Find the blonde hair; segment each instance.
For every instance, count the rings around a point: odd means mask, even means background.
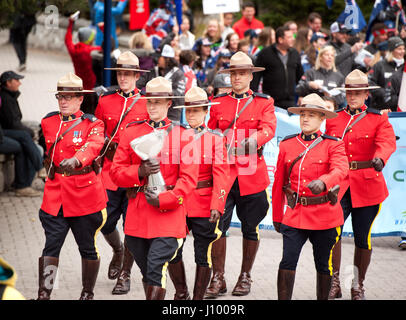
[[[335,56],[336,52],[336,51],[333,46],[329,45],[322,47],[319,51],[318,55],[316,59],[315,66],[315,70],[317,70],[321,68],[321,62],[320,64],[321,57],[324,53],[328,51],[332,51]],[[331,69],[335,72],[337,72],[337,69],[335,63],[335,59],[334,59],[332,64],[332,68]]]
[[[140,31],[141,32],[135,32],[128,41],[130,49],[135,49],[142,48],[148,50],[153,50],[152,45],[146,34],[144,32]]]
[[[207,26],[208,26],[211,22],[216,22],[217,26],[217,32],[213,39],[208,35],[207,28],[206,26],[206,29],[204,33],[204,36],[214,43],[218,42],[221,38],[221,26],[218,20],[214,18],[213,18],[208,21]]]

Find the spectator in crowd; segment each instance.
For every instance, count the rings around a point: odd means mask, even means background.
[[[229,66],[231,55],[231,54],[227,49],[223,49],[225,50],[220,51],[215,67],[208,72],[204,86],[206,89],[207,94],[210,95],[213,93],[214,87],[213,83],[216,75],[220,70],[227,69]]]
[[[336,89],[338,87],[342,87],[344,82],[344,76],[336,69],[334,60],[336,52],[332,46],[324,46],[319,52],[316,62],[315,67],[306,71],[296,87],[296,92],[300,98],[312,93],[316,93],[321,96],[332,96],[336,102],[338,106],[344,104],[345,100],[345,93]]]
[[[304,69],[308,70],[309,69],[315,66],[316,58],[317,60],[318,53],[321,48],[326,45],[328,38],[328,37],[325,33],[319,32],[315,32],[312,36],[310,40],[310,45],[306,51],[305,52],[306,57],[305,58],[305,62]]]
[[[224,43],[224,45],[225,49],[229,50],[230,53],[233,54],[237,52],[238,50],[239,37],[238,34],[237,34],[233,32],[233,33],[228,34]]]
[[[100,0],[95,3],[93,8],[95,17],[96,35],[95,44],[99,46],[103,43],[103,32],[99,27],[98,23],[104,21],[104,0]],[[115,17],[123,14],[124,10],[127,6],[128,0],[119,0],[116,5],[112,7],[111,14],[112,14],[111,25],[111,34],[114,39],[114,48],[118,48],[119,43],[117,38]]]
[[[371,85],[376,85],[381,87],[371,91],[371,96],[370,107],[380,110],[390,109],[391,110],[396,109],[396,105],[392,105],[393,101],[391,94],[391,85],[392,77],[397,70],[403,70],[404,68],[405,42],[399,37],[395,36],[390,38],[388,41],[388,53],[384,59],[376,63],[370,71],[368,77]]]
[[[248,40],[249,46],[247,55],[248,53],[251,57],[251,59],[253,55],[257,50],[258,35],[256,31],[251,29],[248,29],[245,33],[245,38],[241,40]]]
[[[232,91],[232,87],[231,82],[230,75],[225,73],[218,73],[220,74],[216,74],[216,75],[213,82],[214,89],[213,93],[213,97],[224,93],[228,93]]]
[[[338,108],[338,106],[335,99],[333,97],[329,96],[324,96],[322,97],[325,103],[326,108],[330,111],[336,111]]]
[[[190,50],[192,49],[195,42],[195,35],[190,32],[190,22],[188,17],[184,15],[182,19],[182,24],[180,25],[180,29],[181,33],[179,37],[179,46],[181,50]]]
[[[240,39],[244,39],[244,34],[246,30],[251,29],[255,30],[259,29],[263,29],[264,27],[263,23],[259,20],[255,18],[256,8],[255,10],[255,6],[253,3],[247,2],[249,3],[244,3],[242,6],[242,18],[236,22],[233,26],[233,28],[237,34],[238,34]]]
[[[293,33],[294,38],[296,39],[297,34],[298,30],[298,27],[295,21],[290,21],[286,22],[283,26],[285,26],[289,28]]]
[[[69,19],[69,24],[66,32],[65,39],[65,44],[70,56],[74,66],[74,70],[76,75],[83,79],[84,90],[85,89],[89,90],[94,88],[96,83],[96,76],[93,71],[92,67],[92,63],[91,52],[96,50],[98,51],[102,50],[100,46],[92,46],[96,31],[90,27],[83,27],[79,28],[78,33],[79,42],[75,44],[74,43],[72,38],[72,34],[74,23],[78,18],[78,14],[72,14]]]
[[[342,74],[345,78],[353,69],[355,54],[360,51],[363,47],[362,42],[358,42],[351,46],[346,42],[347,38],[346,34],[350,31],[344,25],[340,25],[338,22],[334,22],[330,28],[332,38],[329,44],[333,46],[336,51],[336,55],[335,62],[337,68]]]
[[[155,65],[152,55],[154,52],[152,45],[145,33],[140,31],[141,32],[135,32],[132,36],[129,41],[129,47],[131,51],[138,57],[139,61],[139,66],[141,70],[148,70],[152,69]]]
[[[195,86],[197,86],[197,81],[196,76],[192,69],[197,57],[195,52],[192,50],[184,50],[180,52],[180,65],[186,79],[185,92],[185,93],[190,89]]]
[[[285,27],[279,27],[276,31],[276,43],[262,50],[258,55],[255,62],[255,66],[265,68],[265,70],[254,74],[254,78],[251,86],[252,90],[257,91],[261,78],[263,78],[263,92],[271,96],[275,101],[275,105],[285,109],[291,106],[295,106],[295,88],[303,74],[303,70],[299,53],[293,48],[294,40],[292,31]]]
[[[241,39],[238,44],[237,51],[241,51],[250,56],[250,58],[252,58],[250,54],[250,41],[247,39]]]
[[[261,50],[275,43],[275,30],[271,27],[264,27],[260,33],[259,33],[257,41],[256,46],[251,52],[251,56],[255,59]]]
[[[315,12],[313,12],[309,14],[307,23],[308,23],[309,28],[315,33],[317,32],[321,32],[322,24],[322,18],[320,14]]]
[[[194,68],[196,75],[199,87],[203,86],[208,73],[210,69],[214,68],[216,61],[216,59],[211,56],[211,47],[212,43],[205,37],[198,46],[196,51],[198,58],[195,64]]]
[[[312,39],[313,31],[308,27],[302,27],[298,29],[297,36],[296,36],[294,48],[299,52],[301,59],[301,63],[304,71],[306,71],[312,67],[308,59],[308,57],[306,53],[308,49],[309,49],[311,44],[310,43],[311,37]]]
[[[395,112],[396,111],[400,111],[398,108],[398,103],[401,85],[403,76],[404,70],[399,68],[392,76],[391,79],[391,87],[390,85],[391,91],[391,100],[389,104],[388,102],[388,106],[390,106],[391,111]],[[406,245],[406,240],[405,242],[405,247]]]
[[[223,22],[222,31],[221,35],[223,42],[225,41],[227,36],[231,33],[233,33],[235,32],[233,28],[232,27],[234,16],[234,14],[232,13],[224,13],[223,16]]]
[[[27,42],[28,36],[36,22],[35,14],[26,12],[27,13],[18,13],[15,18],[13,25],[10,29],[10,40],[16,52],[19,62],[18,71],[22,72],[26,69],[27,47]]]
[[[96,77],[95,87],[104,85],[104,47],[102,43],[100,51],[91,51],[92,65],[92,69]],[[114,43],[115,41],[113,37],[111,37],[110,40],[112,44],[111,47],[110,58],[111,56],[111,65],[115,65],[118,57],[120,54],[120,49],[114,49]],[[111,72],[110,77],[110,86],[118,86],[117,79],[115,72]]]
[[[373,36],[373,40],[370,44],[365,47],[365,50],[369,51],[370,53],[374,55],[379,51],[380,51],[379,46],[382,43],[387,41],[388,39],[388,35],[387,28],[384,23],[376,23],[371,29],[372,34]]]
[[[189,6],[189,4],[190,0],[182,0],[182,10],[183,16],[184,16],[188,17],[190,25],[190,30],[193,34],[194,26],[194,16],[192,11]]]
[[[196,42],[194,46],[195,51],[196,47],[200,45],[204,39],[210,40],[208,41],[211,42],[211,49],[210,56],[214,58],[215,58],[218,52],[222,45],[221,31],[221,27],[219,21],[216,19],[211,19],[208,23],[207,27],[204,33],[202,38],[199,38]]]
[[[157,66],[148,73],[144,73],[136,83],[138,89],[143,90],[148,82],[154,78],[159,76],[164,77],[172,83],[172,87],[174,96],[184,96],[185,92],[186,80],[183,71],[179,68],[178,63],[175,59],[175,51],[171,46],[167,45],[163,49],[161,55],[158,59]],[[168,112],[168,118],[174,121],[180,121],[181,115],[180,109],[175,109],[171,107]],[[184,103],[183,99],[173,99],[173,103],[172,106],[180,105]]]

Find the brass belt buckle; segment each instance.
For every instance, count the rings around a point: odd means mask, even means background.
[[[65,175],[63,176],[69,177],[70,175],[70,173],[66,171],[65,170],[63,174]]]
[[[308,205],[307,198],[303,197],[301,197],[300,200],[300,204],[303,206],[307,206]]]
[[[358,169],[357,162],[356,161],[352,161],[351,163],[350,161],[350,170],[357,170]]]

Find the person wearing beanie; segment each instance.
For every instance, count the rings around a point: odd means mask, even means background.
[[[394,99],[392,99],[391,93],[392,79],[397,70],[403,70],[404,68],[405,42],[399,37],[395,36],[390,38],[388,41],[388,52],[384,59],[375,64],[369,72],[369,80],[372,85],[380,86],[381,88],[371,91],[372,100],[371,100],[370,107],[381,110],[390,109],[394,109],[393,103]]]
[[[65,44],[70,56],[74,66],[74,70],[76,75],[83,79],[84,88],[89,90],[94,88],[96,81],[96,76],[93,71],[92,67],[92,63],[91,52],[95,50],[100,51],[101,47],[92,45],[96,32],[93,28],[89,27],[83,27],[79,28],[78,33],[79,42],[75,44],[73,43],[72,34],[74,23],[78,16],[76,12],[75,14],[71,15],[69,19],[69,23],[65,37]]]

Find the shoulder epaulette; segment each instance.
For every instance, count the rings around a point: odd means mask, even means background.
[[[131,126],[137,125],[143,123],[147,121],[145,120],[142,120],[138,121],[134,121],[127,124],[126,127],[127,128]]]
[[[191,127],[187,124],[180,123],[175,121],[173,121],[172,124],[176,126],[180,126],[186,129],[191,129]]]
[[[207,128],[207,131],[211,133],[219,136],[224,137],[223,133],[217,129],[215,130],[213,130],[209,128]]]
[[[254,92],[253,95],[254,97],[258,97],[268,99],[270,98],[270,95],[265,94],[256,92]]]
[[[212,98],[214,99],[226,96],[229,94],[227,93],[224,93],[217,95]]]
[[[61,112],[57,111],[54,111],[49,113],[44,117],[43,118],[43,119],[51,117],[55,115],[57,115]]]
[[[86,113],[82,115],[82,119],[87,119],[92,122],[96,121],[97,119],[97,117],[92,114],[91,114]]]
[[[371,108],[368,107],[366,110],[367,113],[371,113],[379,115],[382,115],[381,111],[377,109]]]
[[[288,140],[297,136],[299,134],[295,133],[297,134],[292,134],[284,137],[281,142],[284,141]]]
[[[336,113],[343,111],[347,108],[345,107],[335,110]]]
[[[337,141],[341,140],[340,139],[336,137],[331,136],[324,134],[323,134],[320,136],[324,139],[329,139]]]

